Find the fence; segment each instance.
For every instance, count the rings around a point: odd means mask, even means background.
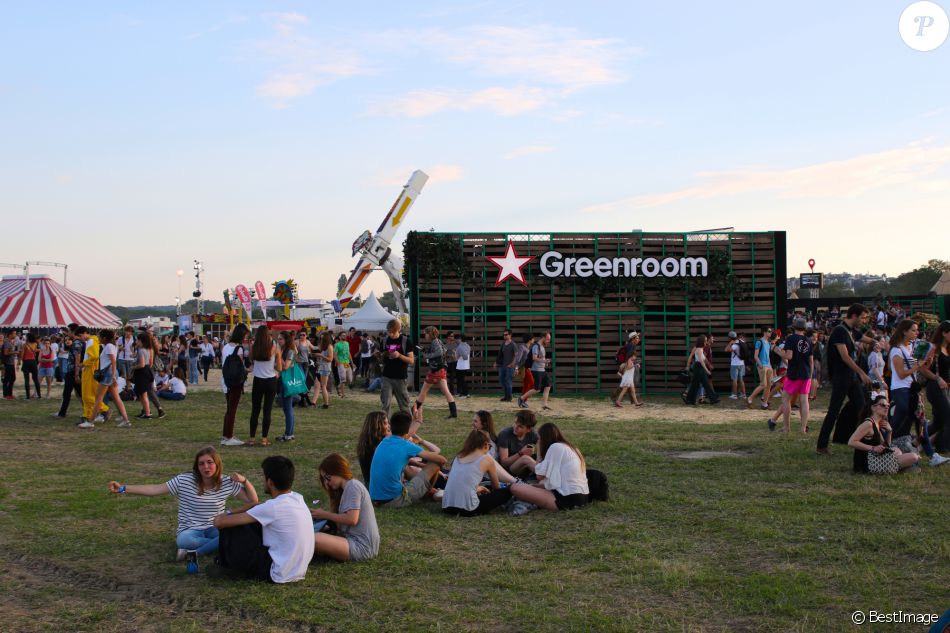
[[[412,336],[418,342],[422,328],[433,324],[442,331],[465,332],[473,348],[471,381],[477,387],[496,388],[497,376],[492,367],[505,328],[510,328],[519,342],[521,333],[553,333],[549,352],[554,388],[561,393],[598,393],[612,390],[619,382],[614,354],[632,329],[642,332],[640,390],[647,393],[672,392],[681,389],[675,378],[684,365],[693,338],[700,334],[713,334],[718,338],[714,348],[714,383],[728,385],[728,355],[723,350],[728,330],[742,331],[751,341],[760,326],[780,323],[785,314],[785,232],[687,233],[530,233],[421,234],[436,237],[448,236],[462,252],[469,270],[462,276],[453,270],[429,274],[407,253]],[[538,256],[553,249],[573,258],[621,257],[632,258],[706,257],[710,264],[708,279],[638,278],[621,288],[609,288],[576,277],[553,280],[540,274]],[[536,258],[522,268],[527,285],[512,280],[496,285],[499,268],[487,258],[504,256],[509,239],[519,256]]]

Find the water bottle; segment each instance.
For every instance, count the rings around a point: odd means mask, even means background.
[[[187,562],[186,566],[186,570],[188,574],[197,574],[199,570],[197,559],[197,551],[188,551],[186,557]]]

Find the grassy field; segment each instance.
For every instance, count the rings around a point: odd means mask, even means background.
[[[833,458],[816,458],[812,438],[767,433],[761,415],[736,408],[733,422],[696,425],[673,402],[647,407],[647,419],[603,420],[595,415],[606,402],[559,400],[559,410],[583,411],[583,416],[549,417],[584,451],[590,465],[609,474],[612,499],[575,512],[447,519],[434,504],[377,513],[383,540],[380,558],[368,563],[314,565],[304,581],[285,587],[186,575],[184,565],[174,562],[175,499],[110,496],[105,489],[110,479],[134,483],[160,482],[189,468],[196,449],[218,440],[224,403],[219,393],[203,392],[168,406],[169,417],[123,430],[106,423],[87,433],[48,415],[55,407],[47,401],[0,402],[0,420],[5,438],[0,457],[0,631],[408,630],[483,631],[833,631],[854,629],[849,616],[855,610],[942,612],[950,603],[950,542],[946,526],[950,467],[886,479],[851,475],[851,452],[837,446]],[[260,459],[269,454],[286,454],[298,465],[296,489],[307,498],[325,497],[317,484],[316,465],[328,452],[341,451],[355,463],[355,441],[363,415],[374,407],[375,398],[363,396],[335,401],[331,410],[298,410],[298,441],[289,446],[224,449],[225,470],[245,472],[260,489]],[[469,428],[470,412],[457,421],[442,420],[444,401],[434,397],[423,434],[453,456]],[[672,452],[724,450],[737,455],[691,461],[670,456]],[[244,397],[238,419],[238,436],[245,437],[250,397]],[[486,398],[463,401],[462,412],[499,404]],[[510,423],[514,409],[506,407],[495,415],[504,426]],[[283,432],[283,417],[276,409],[272,438]]]

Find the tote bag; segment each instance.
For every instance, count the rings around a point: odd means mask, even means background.
[[[308,391],[306,380],[304,373],[297,363],[293,363],[291,367],[285,370],[281,374],[281,378],[283,390],[283,397],[293,396],[302,394]]]

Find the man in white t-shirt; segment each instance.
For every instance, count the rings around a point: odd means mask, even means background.
[[[187,392],[187,388],[183,380],[177,376],[173,376],[167,380],[161,383],[157,383],[157,393],[160,398],[178,401],[185,399]]]
[[[208,569],[211,574],[218,574],[224,569],[241,572],[250,577],[280,583],[296,582],[303,579],[314,553],[313,521],[306,503],[301,495],[291,490],[296,470],[290,459],[282,456],[269,456],[261,463],[266,491],[272,498],[263,503],[248,505],[229,514],[217,515],[213,525],[220,530],[218,565]]]
[[[732,392],[729,399],[735,400],[741,398],[746,398],[746,387],[744,381],[744,377],[746,370],[746,366],[741,352],[742,346],[747,345],[741,335],[733,331],[728,332],[729,342],[724,350],[730,353],[730,376],[732,383]]]

